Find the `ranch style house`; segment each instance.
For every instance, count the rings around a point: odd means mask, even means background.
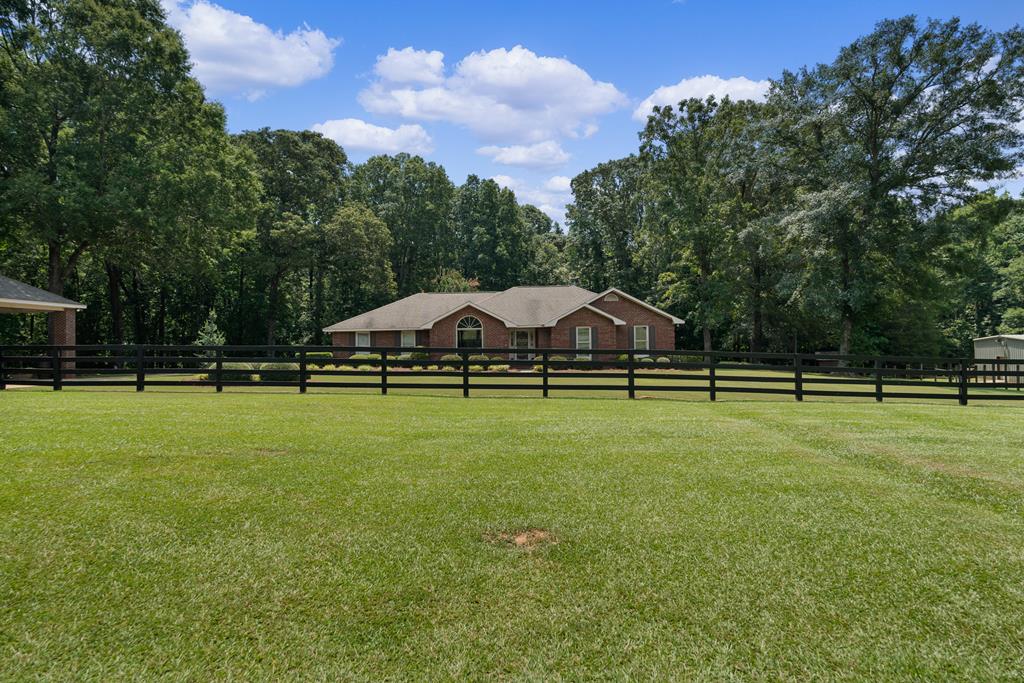
[[[334,346],[415,348],[510,349],[509,357],[526,360],[531,354],[513,349],[575,349],[579,351],[674,349],[675,328],[682,320],[616,288],[597,293],[575,286],[520,286],[498,292],[418,293],[327,327]]]

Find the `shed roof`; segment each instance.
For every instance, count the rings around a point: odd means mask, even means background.
[[[1024,334],[1000,334],[1002,335],[997,335],[975,338],[973,342],[996,340],[1005,340],[1024,341]]]
[[[71,309],[85,309],[85,305],[50,292],[4,276],[0,274],[0,309],[19,311],[51,311]]]

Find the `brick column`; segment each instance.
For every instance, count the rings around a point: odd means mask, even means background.
[[[59,311],[48,313],[48,344],[60,346],[76,344],[76,309],[66,309]],[[76,352],[72,350],[62,352],[64,358],[74,358]],[[74,369],[75,365],[73,359],[64,363],[65,370]]]

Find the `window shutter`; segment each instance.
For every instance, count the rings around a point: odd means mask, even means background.
[[[653,350],[657,348],[655,341],[655,328],[652,324],[647,328],[648,340],[648,349]]]
[[[579,348],[579,327],[573,327],[573,348]]]
[[[598,348],[597,340],[598,340],[597,332],[598,328],[593,326],[591,329],[591,348],[594,349]]]

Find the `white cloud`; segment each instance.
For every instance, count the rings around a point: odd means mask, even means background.
[[[397,85],[381,78],[359,94],[359,101],[367,110],[375,113],[396,115],[415,120],[444,121],[465,127],[485,138],[498,141],[535,143],[561,136],[576,137],[593,134],[596,130],[595,117],[626,105],[626,97],[610,83],[596,81],[585,71],[565,58],[539,56],[522,46],[470,53],[456,65],[453,74],[430,86]],[[411,54],[435,54],[407,49]],[[394,52],[380,58],[386,62]]]
[[[561,192],[566,193],[571,191],[571,179],[566,176],[553,176],[547,180],[544,186],[546,190],[553,192]]]
[[[734,100],[762,100],[766,97],[770,84],[768,80],[754,81],[745,77],[738,77],[725,79],[712,75],[684,79],[674,85],[659,87],[634,110],[633,119],[640,121],[646,121],[654,106],[677,105],[680,101],[690,98],[704,98],[713,94],[718,100],[728,96]]]
[[[412,154],[429,154],[433,149],[433,142],[428,133],[419,125],[402,125],[395,129],[374,125],[355,118],[331,120],[313,125],[311,129],[333,140],[347,149],[388,153],[406,152]]]
[[[333,66],[333,51],[341,42],[325,35],[322,31],[304,26],[286,34],[255,21],[249,16],[237,13],[205,0],[190,3],[182,0],[161,0],[170,24],[181,32],[194,64],[194,74],[210,91],[220,94],[241,94],[251,101],[264,97],[267,87],[291,87],[326,75]]]
[[[485,146],[477,149],[477,153],[488,156],[495,162],[500,164],[530,168],[550,168],[559,166],[567,162],[571,156],[557,142],[550,140],[527,146],[517,145],[503,147],[495,146]]]
[[[389,48],[385,55],[378,56],[374,71],[382,79],[395,83],[421,83],[435,85],[441,83],[444,78],[444,54],[439,51],[416,50],[410,46],[400,50]]]
[[[564,176],[554,176],[546,181],[541,189],[520,179],[506,175],[499,174],[491,177],[500,186],[513,190],[519,203],[534,205],[554,220],[564,225],[565,221],[565,205],[571,201],[571,194],[567,183],[569,179]]]

